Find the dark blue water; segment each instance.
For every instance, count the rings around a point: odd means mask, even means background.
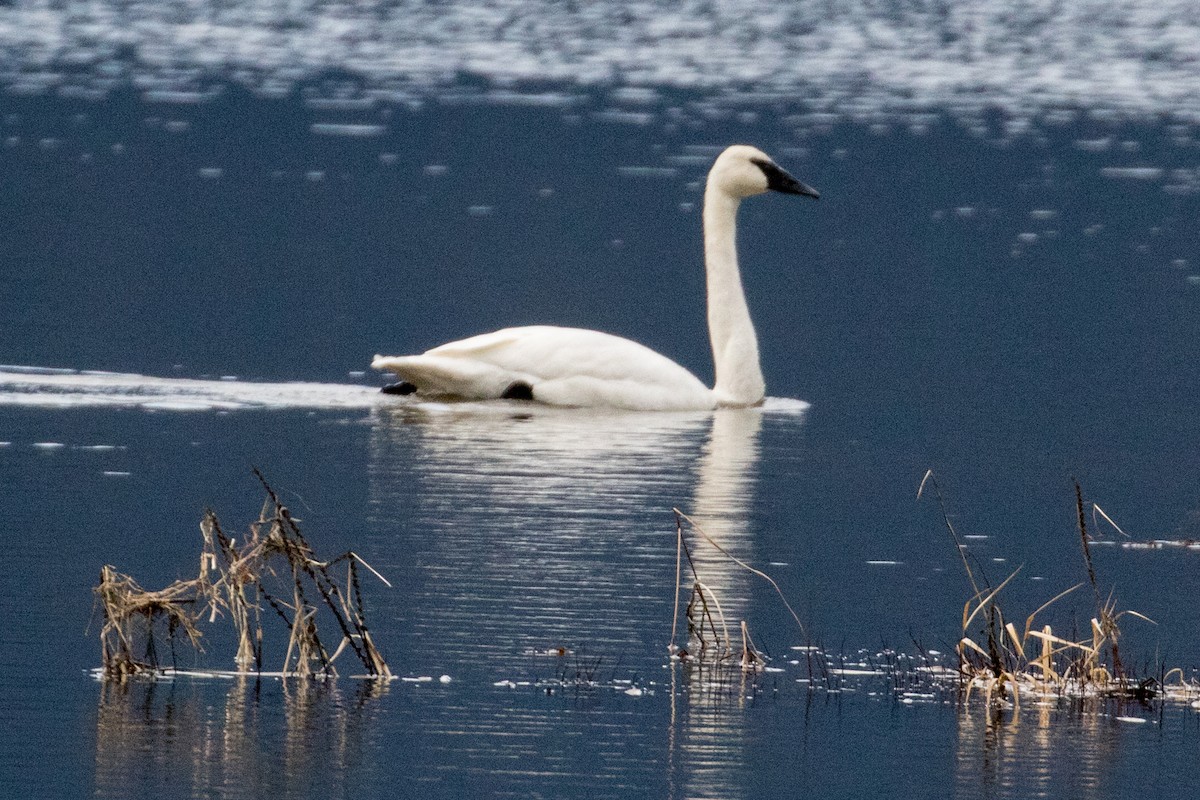
[[[680,111],[637,126],[598,119],[595,97],[548,109],[442,101],[331,114],[291,98],[267,102],[231,86],[207,104],[158,104],[118,91],[102,103],[5,95],[0,123],[0,362],[155,376],[381,384],[365,371],[374,352],[405,353],[504,325],[544,322],[606,329],[646,343],[709,379],[698,208],[710,147],[753,141],[823,193],[816,205],[772,196],[745,203],[740,220],[741,258],[771,396],[807,400],[807,412],[700,415],[487,414],[374,407],[180,412],[5,402],[0,414],[0,528],[9,560],[1,594],[0,701],[10,721],[0,766],[15,795],[414,796],[742,797],[768,793],[852,797],[891,791],[967,797],[1193,795],[1197,718],[1188,706],[1024,710],[991,726],[982,706],[901,702],[882,680],[843,694],[808,693],[795,647],[815,640],[838,653],[953,649],[969,589],[935,501],[915,495],[925,469],[934,469],[959,532],[995,584],[1022,565],[1005,601],[1015,621],[1086,575],[1075,526],[1073,478],[1136,540],[1196,538],[1200,293],[1196,194],[1173,186],[1175,171],[1195,168],[1197,140],[1164,125],[1045,124],[1026,136],[969,134],[945,117],[918,131],[791,118],[803,108],[767,107],[750,120],[706,114],[690,95],[669,98]],[[397,675],[433,681],[316,686],[199,681],[104,687],[85,672],[100,663],[90,589],[106,562],[155,587],[194,572],[200,514],[211,505],[233,529],[250,522],[262,501],[250,467],[263,469],[323,551],[359,550],[395,587],[366,586],[379,643]],[[768,585],[710,555],[711,580],[785,671],[717,691],[667,661],[675,555],[673,506],[696,513],[728,548],[772,573],[806,625],[801,634]],[[1125,622],[1124,650],[1144,673],[1198,664],[1195,551],[1094,547],[1101,588],[1158,623]],[[1054,609],[1055,630],[1085,629],[1095,608],[1087,589]],[[534,684],[588,668],[598,658],[602,688],[547,690]],[[311,124],[380,124],[378,136],[324,135]],[[200,663],[228,667],[218,634]],[[1129,167],[1162,169],[1156,177],[1111,171]]]

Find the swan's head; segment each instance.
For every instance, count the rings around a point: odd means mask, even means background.
[[[819,197],[819,192],[795,178],[779,166],[761,150],[747,145],[733,145],[722,152],[709,172],[708,185],[736,198],[741,199],[770,191],[807,196],[815,199]]]

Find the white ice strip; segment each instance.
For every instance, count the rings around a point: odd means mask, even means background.
[[[0,373],[12,373],[38,375],[72,375],[79,374],[78,370],[63,368],[42,367],[38,366],[0,364]]]
[[[367,138],[381,136],[386,132],[385,126],[373,124],[325,123],[314,123],[309,127],[313,134],[331,136],[339,136],[355,138]]]
[[[181,678],[231,680],[247,678],[283,680],[299,678],[299,674],[295,672],[269,671],[239,671],[212,669],[186,669],[162,668],[154,672],[149,672],[139,675],[140,679],[163,681],[170,681]],[[94,680],[101,681],[106,680],[104,668],[97,667],[86,671]],[[341,676],[352,680],[365,680],[378,681],[382,679],[378,676],[352,674]],[[326,680],[323,675],[308,676],[315,680]],[[383,680],[395,681],[399,679],[394,676]]]
[[[88,407],[138,407],[154,410],[187,411],[228,410],[259,408],[370,408],[389,398],[370,386],[299,382],[261,383],[243,381],[160,378],[133,374],[95,373],[3,367],[0,371],[0,406],[23,406],[53,408]]]
[[[1164,170],[1157,167],[1105,167],[1100,170],[1101,175],[1107,178],[1131,180],[1154,181],[1158,180],[1162,177]]]
[[[790,398],[768,397],[763,400],[762,410],[773,415],[790,416],[796,416],[803,415],[809,408],[810,404],[802,400]]]
[[[224,378],[217,380],[154,377],[128,373],[90,372],[41,367],[2,365],[0,369],[0,405],[47,408],[112,407],[133,407],[156,411],[226,411],[252,409],[365,409],[406,406],[435,414],[440,412],[509,413],[513,408],[513,401],[448,403],[382,394],[375,386],[308,382],[255,382]],[[803,415],[810,405],[802,400],[768,397],[761,410],[772,416],[791,417]],[[573,413],[572,409],[551,408],[535,404],[522,406],[524,410],[563,414]],[[38,443],[45,449],[64,446],[57,443]]]
[[[676,176],[678,172],[675,168],[669,167],[635,166],[619,166],[618,171],[621,175],[631,177],[656,178],[672,178]]]

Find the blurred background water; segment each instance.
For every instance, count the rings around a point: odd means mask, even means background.
[[[0,363],[37,369],[0,368],[0,526],[9,560],[0,595],[0,704],[11,724],[0,748],[0,771],[13,792],[31,796],[418,796],[739,797],[770,792],[853,798],[886,790],[962,796],[1193,796],[1198,719],[1189,707],[1037,708],[990,726],[983,709],[894,693],[884,680],[810,694],[802,647],[815,640],[839,655],[952,651],[968,587],[936,503],[914,498],[925,469],[935,469],[956,525],[994,583],[1022,565],[1005,601],[1016,619],[1083,578],[1072,478],[1137,541],[1197,539],[1200,129],[1197,17],[1187,4],[588,3],[110,3],[97,1],[0,5]],[[394,584],[364,587],[382,650],[403,680],[381,688],[342,678],[330,687],[205,681],[103,686],[86,673],[100,661],[90,589],[106,562],[155,587],[194,570],[200,514],[211,505],[233,529],[249,522],[262,502],[249,468],[263,469],[323,552],[356,548]],[[699,211],[704,175],[714,155],[731,142],[755,143],[823,193],[818,204],[766,196],[743,205],[738,242],[772,402],[763,411],[638,415],[419,406],[376,393],[371,354],[409,352],[504,325],[546,322],[608,330],[640,341],[711,379],[704,315]],[[780,672],[715,692],[669,662],[676,507],[694,515],[725,548],[774,576],[806,625],[802,634],[768,585],[710,555],[702,563],[732,618],[745,618]],[[1132,549],[1116,544],[1094,548],[1101,585],[1158,624],[1127,623],[1125,649],[1145,674],[1198,663],[1195,552],[1184,548]],[[1055,629],[1086,629],[1092,600],[1082,592],[1056,607]],[[548,691],[533,684],[583,672],[602,678],[602,689]],[[217,636],[201,663],[229,665]]]

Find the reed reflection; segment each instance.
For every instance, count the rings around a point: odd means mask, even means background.
[[[1035,702],[1015,712],[971,706],[959,711],[955,771],[956,797],[1058,797],[1099,798],[1111,796],[1114,771],[1125,757],[1122,750],[1122,723],[1115,719],[1114,710],[1092,701]]]
[[[189,786],[195,796],[217,795],[223,797],[305,796],[316,787],[325,795],[341,796],[361,786],[371,786],[371,760],[362,758],[376,729],[377,700],[389,690],[385,681],[260,681],[244,676],[224,684],[196,681],[102,683],[96,721],[95,784],[97,796],[149,796],[162,786]]]

